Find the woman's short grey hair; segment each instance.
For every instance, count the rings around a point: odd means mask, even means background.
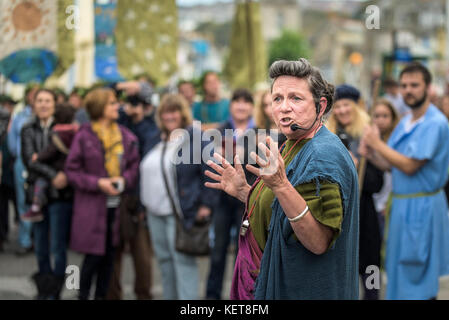
[[[324,114],[329,113],[332,108],[335,90],[334,86],[326,81],[321,74],[318,68],[312,66],[309,61],[301,57],[298,61],[288,61],[282,60],[274,62],[270,68],[269,74],[272,81],[272,88],[278,77],[285,76],[290,76],[302,79],[307,80],[316,105],[318,105],[322,97],[326,98],[327,102],[327,106]]]

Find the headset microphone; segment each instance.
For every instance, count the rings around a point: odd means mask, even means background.
[[[318,120],[320,110],[320,106],[318,102],[316,105],[317,116],[313,124],[308,128],[303,128],[297,124],[292,124],[290,127],[290,129],[294,132],[298,131],[299,130],[308,131],[313,128],[313,127],[316,123]]]

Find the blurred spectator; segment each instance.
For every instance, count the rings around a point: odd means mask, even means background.
[[[379,129],[383,141],[387,143],[392,133],[399,121],[399,117],[393,105],[387,99],[379,99],[373,106],[372,115],[373,113],[373,122]],[[374,203],[379,216],[379,222],[381,237],[383,240],[384,228],[384,218],[386,213],[389,196],[392,191],[392,176],[390,171],[385,171],[383,179],[384,182],[381,190],[377,193],[373,195]]]
[[[76,110],[70,105],[66,103],[57,105],[54,113],[51,136],[46,147],[42,149],[39,153],[35,153],[32,157],[32,162],[38,162],[49,166],[58,172],[62,172],[64,169],[65,162],[71,146],[74,137],[80,125],[74,123],[74,118]],[[43,177],[38,177],[34,183],[34,190],[32,198],[32,204],[30,210],[22,216],[23,221],[38,222],[44,220],[43,210],[48,202],[47,196],[51,182]]]
[[[6,137],[7,131],[16,102],[10,97],[2,95],[0,98],[0,131],[4,131],[4,134],[0,133],[0,252],[3,252],[3,243],[7,241],[9,229],[9,208],[10,202],[12,203],[17,216],[18,216],[16,202],[14,184],[13,166],[14,162],[12,157],[8,149]]]
[[[69,181],[75,189],[75,197],[70,244],[73,250],[86,254],[83,263],[81,272],[79,300],[89,300],[92,281],[96,274],[96,281],[95,300],[105,300],[113,270],[114,252],[119,243],[119,234],[120,222],[117,209],[120,204],[120,195],[131,190],[135,187],[137,180],[139,158],[137,140],[134,135],[125,128],[117,124],[119,106],[113,90],[100,88],[94,90],[87,95],[85,101],[86,109],[92,122],[81,127],[72,145],[65,169]]]
[[[398,113],[401,118],[409,113],[410,113],[410,108],[404,101],[402,96],[399,91],[399,86],[398,82],[393,79],[389,78],[384,81],[383,85],[385,92],[384,98],[388,100],[395,108],[397,113]]]
[[[75,87],[70,94],[68,99],[68,103],[73,106],[76,110],[83,108],[83,104],[84,90],[81,88]]]
[[[39,272],[33,276],[38,292],[37,299],[59,299],[64,282],[67,258],[67,243],[69,234],[72,204],[72,191],[67,182],[67,178],[63,171],[58,171],[54,168],[39,161],[33,161],[33,155],[38,154],[51,143],[51,132],[54,125],[54,115],[56,103],[56,96],[51,90],[41,89],[36,92],[34,109],[35,115],[30,122],[24,125],[21,134],[21,152],[23,161],[28,172],[25,191],[27,204],[31,204],[35,184],[41,177],[51,184],[47,195],[48,199],[47,206],[43,208],[44,220],[38,223],[33,224],[35,251],[37,257]],[[52,267],[50,255],[54,255],[54,267]]]
[[[359,273],[362,278],[364,295],[363,300],[379,300],[379,289],[368,289],[365,285],[367,279],[370,274],[366,272],[368,266],[374,265],[380,268],[380,258],[381,240],[378,215],[374,205],[373,194],[381,190],[383,183],[383,172],[377,168],[367,160],[364,172],[359,172],[359,175],[363,175],[363,182],[362,191],[360,196],[359,245]],[[356,88],[348,85],[341,85],[336,88],[334,107],[329,122],[329,130],[337,134],[350,151],[354,157],[360,160],[360,156],[358,150],[363,132],[365,126],[369,125],[369,116],[358,104],[361,98],[360,93]]]
[[[119,117],[117,99],[112,89],[94,89],[87,95],[85,101],[86,108],[92,122],[81,127],[72,145],[65,169],[69,181],[75,190],[75,196],[71,235],[71,248],[78,252],[86,254],[83,263],[81,272],[79,300],[89,300],[92,281],[96,274],[96,281],[95,300],[102,300],[106,297],[113,269],[114,255],[115,249],[119,244],[119,233],[120,223],[117,209],[120,204],[120,195],[124,192],[132,191],[137,182],[139,158],[137,140],[129,130],[115,123]]]
[[[11,118],[14,108],[17,103],[17,102],[12,99],[11,97],[4,95],[0,95],[0,145],[3,144],[5,138],[8,131],[9,131],[9,127]]]
[[[118,123],[130,129],[137,137],[139,141],[139,150],[142,158],[144,149],[149,150],[160,141],[160,133],[155,120],[155,108],[152,104],[153,89],[149,85],[144,82],[133,82],[132,85],[136,87],[131,89],[126,89],[127,96],[125,105],[119,110],[120,117]],[[121,84],[116,86],[116,88],[124,88],[123,84]]]
[[[193,83],[189,81],[180,81],[178,84],[178,91],[186,100],[189,104],[190,108],[191,106],[192,108],[195,101],[196,91],[195,87]]]
[[[182,96],[169,94],[164,97],[157,111],[157,122],[162,132],[163,141],[150,150],[145,150],[145,156],[140,167],[141,173],[141,199],[147,211],[151,238],[162,275],[163,294],[165,299],[198,300],[199,279],[198,268],[195,256],[192,256],[176,251],[175,246],[176,213],[180,215],[185,229],[190,229],[196,221],[201,221],[209,218],[216,203],[216,192],[211,192],[204,186],[205,178],[203,173],[206,168],[206,163],[194,164],[193,157],[202,153],[204,144],[201,145],[201,150],[194,149],[193,136],[201,137],[201,133],[191,126],[192,121],[190,108]],[[175,157],[181,155],[177,152],[181,146],[186,146],[190,154],[189,162],[174,165]],[[175,135],[176,129],[187,129],[188,134],[180,136]],[[165,182],[164,174],[167,178],[168,186]],[[181,151],[186,148],[182,147]]]
[[[67,102],[67,96],[63,89],[57,88],[52,91],[56,94],[57,99],[56,102],[58,104],[63,104]]]
[[[26,213],[28,209],[25,200],[25,178],[27,174],[22,158],[21,147],[21,131],[24,124],[28,122],[33,114],[34,103],[36,92],[40,89],[39,85],[31,84],[26,88],[25,95],[25,106],[23,110],[16,114],[13,118],[10,130],[8,134],[8,147],[11,154],[15,159],[14,164],[14,179],[16,195],[16,202],[18,211],[20,216]],[[20,220],[19,223],[19,248],[16,253],[19,255],[23,255],[32,252],[31,229],[31,223]]]
[[[121,284],[122,258],[126,247],[129,247],[133,261],[135,276],[134,287],[134,291],[138,300],[147,300],[152,298],[151,290],[152,282],[152,251],[149,233],[147,225],[145,210],[140,201],[138,184],[133,192],[123,198],[123,204],[120,211],[121,221],[121,241],[119,246],[115,255],[114,268],[109,290],[107,296],[108,300],[120,300],[123,296],[123,292]],[[160,132],[154,120],[154,112],[145,116],[145,110],[151,102],[151,92],[138,92],[141,94],[128,96],[124,108],[120,110],[119,124],[123,125],[133,132],[138,139],[141,159],[143,158],[143,151],[146,145],[150,149],[160,141]]]
[[[206,72],[203,76],[201,83],[204,94],[203,101],[194,103],[193,108],[193,118],[202,122],[203,130],[214,128],[218,128],[220,124],[228,119],[229,115],[229,100],[221,98],[221,83],[218,74],[214,72]]]
[[[449,166],[449,128],[447,119],[430,101],[429,93],[432,77],[428,69],[421,64],[414,62],[405,67],[400,74],[401,92],[404,100],[411,109],[411,114],[402,119],[392,134],[387,144],[381,140],[379,128],[373,126],[366,128],[362,143],[367,146],[364,154],[380,168],[392,170],[393,184],[392,203],[388,229],[388,235],[386,255],[386,268],[388,279],[386,298],[390,300],[401,299],[436,299],[439,289],[439,277],[449,274],[449,223],[447,202],[443,189],[448,179],[447,171]]]
[[[85,96],[86,92],[87,91],[80,88],[75,87],[72,91],[69,96],[69,103],[77,110],[75,116],[76,122],[81,125],[82,125],[89,122],[90,121],[89,116],[84,106],[83,100]]]
[[[245,204],[235,198],[230,196],[224,192],[220,192],[220,198],[213,217],[214,237],[206,295],[207,299],[212,299],[216,300],[221,299],[222,295],[223,280],[225,272],[228,248],[231,242],[231,230],[238,232],[241,222],[243,213],[245,208]],[[243,164],[249,163],[249,148],[256,152],[256,140],[245,138],[246,134],[251,130],[255,131],[255,124],[253,119],[254,103],[251,93],[245,89],[238,89],[233,94],[230,107],[230,117],[225,123],[220,126],[219,130],[224,139],[221,154],[232,164],[237,153]],[[247,181],[251,186],[257,178],[254,175],[244,169]],[[234,133],[230,141],[227,140],[228,136],[224,135],[226,130],[233,130]],[[236,252],[238,247],[238,237],[235,233],[234,241]],[[225,147],[228,143],[233,147]],[[226,152],[229,148],[230,154]]]
[[[348,85],[340,85],[336,89],[334,104],[332,112],[328,120],[326,125],[330,131],[338,135],[343,142],[354,157],[359,158],[358,153],[358,149],[360,141],[365,126],[369,124],[369,115],[358,105],[360,98],[360,93],[358,89]]]

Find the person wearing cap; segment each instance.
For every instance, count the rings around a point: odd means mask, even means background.
[[[430,100],[430,86],[432,82],[432,76],[428,69],[420,63],[415,62],[406,66],[400,73],[400,90],[405,102],[411,109],[411,113],[402,119],[386,143],[381,140],[379,128],[374,125],[366,128],[361,144],[360,152],[380,168],[391,170],[393,179],[392,205],[389,216],[388,235],[386,246],[386,269],[388,281],[385,299],[411,299],[415,300],[436,299],[439,289],[439,277],[449,274],[449,227],[448,206],[444,191],[444,187],[448,179],[449,155],[449,128],[447,119]]]
[[[359,90],[352,86],[344,84],[337,87],[335,93],[335,98],[333,110],[326,124],[327,128],[341,138],[343,142],[347,147],[351,153],[351,155],[357,159],[359,158],[358,151],[359,142],[364,130],[365,126],[369,124],[370,119],[368,114],[362,109],[360,99],[361,95]]]

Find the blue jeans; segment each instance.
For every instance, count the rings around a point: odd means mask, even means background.
[[[178,252],[175,248],[175,215],[165,216],[157,216],[148,214],[148,221],[152,243],[156,257],[158,261],[162,276],[162,280],[164,299],[169,300],[198,300],[198,287],[199,279],[198,268],[195,257]]]
[[[34,236],[35,252],[37,257],[39,269],[39,273],[44,274],[48,274],[52,273],[57,276],[64,276],[66,267],[67,257],[67,246],[70,229],[72,210],[72,202],[50,202],[47,207],[43,210],[44,220],[34,224]],[[51,265],[50,252],[54,257],[54,269]]]
[[[16,200],[17,210],[20,216],[24,215],[28,211],[28,207],[25,202],[25,192],[24,187],[25,179],[23,176],[25,169],[24,165],[20,157],[14,162],[14,175],[16,195]],[[23,248],[31,248],[32,244],[31,237],[32,223],[23,221],[20,218],[19,231],[19,245]]]
[[[210,299],[221,299],[224,275],[225,271],[228,248],[231,242],[231,231],[234,226],[239,234],[243,210],[244,212],[244,204],[235,199],[224,198],[227,199],[219,203],[213,216],[214,234],[214,239],[210,259],[210,269],[207,284],[207,288],[206,297]],[[236,249],[238,245],[238,234],[236,240]]]

